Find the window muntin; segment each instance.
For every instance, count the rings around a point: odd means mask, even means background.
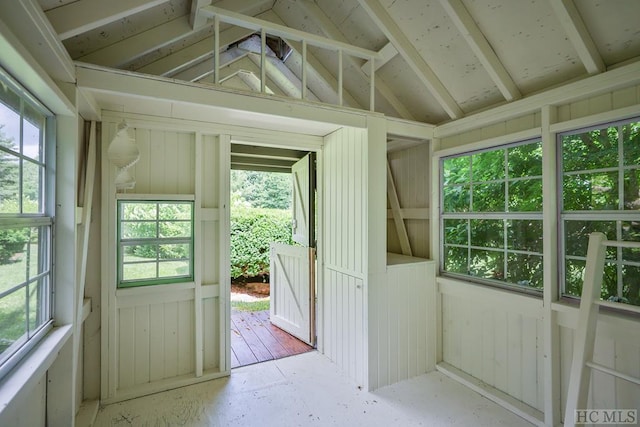
[[[53,198],[53,194],[45,194],[45,169],[49,166],[45,162],[45,133],[47,121],[53,120],[47,111],[37,103],[16,83],[0,71],[0,378],[4,375],[34,343],[51,324],[52,288],[51,262],[52,256],[52,218],[44,202]]]
[[[441,270],[443,274],[469,276],[487,283],[510,286],[521,289],[538,291],[542,289],[542,151],[541,141],[527,141],[489,150],[443,158],[441,164],[441,177],[442,187],[441,201],[442,253]]]
[[[609,240],[625,240],[640,241],[640,121],[634,120],[602,125],[593,128],[565,133],[558,135],[558,147],[562,164],[560,177],[561,205],[562,252],[564,256],[564,270],[561,279],[563,296],[579,297],[581,293],[589,233],[597,231],[603,232]],[[640,305],[640,250],[624,248],[608,248],[601,295],[601,299],[624,302],[634,305]]]
[[[118,200],[118,259],[118,287],[125,287],[193,281],[193,201],[156,201]]]

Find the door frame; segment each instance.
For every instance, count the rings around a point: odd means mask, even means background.
[[[315,349],[323,353],[323,331],[322,327],[323,297],[323,270],[320,266],[324,264],[324,249],[321,237],[323,233],[323,211],[324,201],[322,155],[324,137],[318,137],[317,142],[306,141],[302,143],[294,137],[288,140],[283,133],[283,139],[277,143],[238,137],[232,134],[223,153],[225,166],[220,172],[227,175],[222,180],[225,203],[229,209],[225,209],[225,218],[221,219],[224,223],[223,228],[227,232],[221,237],[221,250],[224,252],[222,256],[226,263],[221,266],[221,273],[229,280],[220,290],[226,306],[221,311],[224,317],[221,323],[229,332],[231,319],[230,282],[230,200],[231,144],[260,146],[272,148],[301,150],[313,153],[316,161],[315,172],[316,198],[316,220],[315,244],[316,262],[311,267],[315,274],[314,297],[312,301],[314,308],[310,321],[312,330],[315,331]],[[230,362],[231,358],[230,332],[225,333],[224,358],[226,371],[231,372]]]

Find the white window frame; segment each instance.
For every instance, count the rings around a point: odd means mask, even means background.
[[[505,289],[512,291],[521,292],[542,297],[543,288],[535,288],[508,282],[504,280],[495,280],[473,276],[468,274],[445,271],[445,220],[449,219],[472,220],[503,220],[503,248],[476,247],[471,245],[471,228],[467,227],[468,234],[467,239],[468,245],[450,245],[446,246],[466,248],[469,252],[474,249],[501,252],[504,256],[504,274],[507,276],[508,254],[516,254],[540,256],[542,262],[544,259],[544,253],[510,249],[508,243],[507,222],[513,220],[533,220],[542,222],[543,218],[542,206],[540,211],[528,212],[508,212],[508,185],[505,186],[505,212],[457,212],[445,213],[444,190],[445,186],[443,181],[444,167],[444,162],[448,159],[459,157],[470,156],[480,153],[500,150],[504,150],[505,158],[505,175],[503,179],[496,181],[482,181],[483,184],[499,182],[505,183],[522,180],[538,179],[542,180],[542,175],[510,178],[508,172],[508,149],[516,146],[539,143],[542,148],[542,142],[540,138],[532,138],[444,156],[439,158],[439,184],[440,200],[439,217],[440,221],[439,264],[440,276],[449,277]],[[471,207],[473,202],[473,175],[468,183],[470,190],[470,201]],[[471,258],[469,253],[467,259]]]
[[[46,259],[44,271],[4,291],[2,296],[8,296],[18,289],[26,289],[28,285],[34,283],[43,278],[48,282],[44,289],[42,306],[44,310],[43,316],[45,320],[32,331],[28,330],[29,304],[26,303],[27,333],[6,350],[10,352],[0,355],[0,379],[4,378],[47,334],[53,327],[54,288],[54,246],[55,176],[51,171],[55,170],[55,115],[41,103],[6,72],[0,67],[0,85],[16,93],[20,99],[20,140],[17,152],[5,150],[18,158],[20,162],[30,162],[42,167],[41,183],[39,198],[39,213],[23,213],[22,194],[23,181],[22,168],[19,173],[19,206],[21,212],[8,214],[0,214],[0,229],[14,229],[22,227],[39,227],[45,230],[41,238],[43,242],[40,248],[40,255]],[[40,161],[22,154],[23,138],[23,122],[25,105],[35,110],[44,117],[40,138]]]

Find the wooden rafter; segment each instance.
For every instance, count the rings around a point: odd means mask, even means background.
[[[397,50],[392,43],[387,43],[379,52],[381,58],[374,63],[374,68],[376,71],[386,64],[398,54]],[[361,67],[361,69],[368,77],[370,74],[371,61],[367,61]]]
[[[346,38],[340,30],[325,14],[316,3],[306,0],[299,0],[295,3],[304,10],[305,14],[311,18],[326,36],[336,40],[347,42]],[[375,82],[375,87],[378,91],[396,111],[402,118],[409,120],[416,120],[415,116],[410,112],[396,96],[394,90],[389,87],[385,82],[378,78]],[[361,65],[354,60],[354,58],[348,57],[348,60],[355,69],[361,71],[357,74],[365,81],[368,81],[369,76],[359,68]],[[380,60],[377,58],[376,63]]]
[[[564,30],[589,74],[596,74],[606,71],[606,67],[598,50],[583,20],[573,1],[574,0],[550,0],[550,3]]]
[[[461,0],[440,0],[442,5],[470,47],[506,100],[510,101],[521,98],[522,95],[511,77],[470,14],[464,5]]]
[[[401,248],[403,255],[413,256],[406,228],[402,214],[402,209],[400,205],[391,169],[387,159],[387,195],[391,208],[393,218],[400,243]]]
[[[200,9],[205,6],[211,5],[211,0],[191,0],[191,6],[189,22],[193,30],[203,26],[207,22],[207,17],[200,13]]]
[[[58,34],[61,40],[64,40],[134,14],[159,5],[166,2],[166,0],[112,0],[108,1],[98,0],[81,0],[64,5],[50,10],[46,13],[47,17]]]
[[[389,40],[396,48],[400,54],[422,82],[432,94],[451,118],[456,119],[462,117],[463,113],[459,106],[439,79],[414,46],[378,0],[358,0],[359,3]]]

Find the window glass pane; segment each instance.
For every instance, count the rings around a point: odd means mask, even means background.
[[[631,241],[640,241],[640,221],[634,221],[626,222],[626,221],[621,223],[622,227],[622,240]],[[631,261],[640,262],[640,249],[632,248],[623,248],[623,261]]]
[[[461,156],[463,157],[458,157],[446,159],[443,162],[443,185],[458,184],[462,184],[470,182],[471,160],[471,156]]]
[[[29,330],[30,336],[37,331],[40,326],[47,322],[48,304],[48,287],[47,285],[48,281],[46,277],[28,285],[29,295]]]
[[[490,183],[488,184],[473,184],[473,194],[472,211],[477,212],[505,212],[505,183]]]
[[[159,263],[159,277],[168,277],[189,276],[190,274],[189,267],[189,263],[188,259],[183,261],[165,261]]]
[[[465,212],[469,211],[470,195],[469,185],[465,185],[463,186],[448,186],[443,188],[443,195],[444,201],[443,203],[445,212]]]
[[[640,165],[640,122],[634,122],[622,126],[624,155],[624,165]]]
[[[152,244],[147,245],[136,245],[130,246],[128,245],[123,247],[124,255],[124,262],[132,262],[156,260],[157,258],[157,246]]]
[[[563,191],[564,211],[583,210],[618,210],[618,176],[617,172],[582,174],[565,176],[563,181]]]
[[[535,143],[519,145],[508,149],[508,171],[510,178],[522,177],[541,176],[542,174],[542,146],[540,142]]]
[[[567,135],[562,137],[562,148],[563,168],[564,172],[571,171],[599,169],[613,167],[617,167],[618,163],[618,132],[616,127],[603,128],[574,135]]]
[[[509,211],[516,212],[538,212],[542,211],[542,179],[531,179],[529,180],[509,181]]]
[[[446,247],[444,253],[444,268],[447,272],[464,274],[468,274],[468,252],[467,248],[451,247]]]
[[[474,219],[470,221],[471,235],[471,246],[499,248],[504,247],[504,224],[503,220],[476,220]]]
[[[633,305],[640,305],[640,267],[634,266],[625,265],[623,268],[623,296],[624,300],[622,301]]]
[[[40,234],[45,232],[43,229],[36,227],[29,228],[29,238],[28,243],[25,247],[25,260],[27,265],[29,278],[35,277],[41,273],[45,272],[48,268],[45,262],[47,260],[43,256],[45,248],[41,247],[41,244],[45,246],[44,234]]]
[[[508,227],[507,229],[508,249],[542,253],[543,251],[543,225],[541,220],[511,220],[507,222]]]
[[[445,244],[453,244],[468,245],[468,219],[444,219],[444,234]]]
[[[187,221],[165,221],[159,223],[159,237],[163,238],[176,237],[183,237],[187,238],[191,237],[191,223]]]
[[[504,166],[505,158],[505,154],[504,150],[496,150],[492,151],[488,151],[472,155],[472,178],[473,182],[485,181],[502,180],[505,176],[505,170]]]
[[[25,105],[25,114],[27,116],[23,118],[23,144],[22,153],[27,156],[37,161],[42,161],[41,133],[44,126],[44,116],[35,111],[32,107]]]
[[[20,213],[19,201],[20,170],[19,158],[2,150],[0,150],[0,213]]]
[[[8,148],[19,154],[20,146],[20,101],[19,96],[6,86],[0,84],[0,146],[4,148]]]
[[[565,220],[564,223],[565,245],[565,254],[571,256],[575,256],[586,257],[589,237],[592,232],[603,232],[607,237],[607,239],[616,240],[616,221],[587,221]],[[616,258],[616,248],[607,248],[607,258]]]
[[[123,264],[122,270],[123,278],[122,276],[123,281],[137,280],[148,279],[156,279],[156,270],[157,264],[154,260],[154,262],[127,264]]]
[[[0,352],[4,352],[7,348],[20,339],[27,332],[26,311],[26,293],[25,288],[21,288],[0,299]]]
[[[121,220],[156,220],[156,203],[147,203],[125,202],[121,202]]]
[[[518,285],[538,289],[543,289],[543,260],[542,256],[536,255],[532,255],[509,253],[508,258],[507,270],[508,272],[507,278],[510,283],[514,283]]]
[[[624,172],[624,210],[640,210],[640,170],[636,169],[632,169]]]
[[[0,292],[5,291],[14,286],[21,284],[27,280],[28,262],[27,242],[29,242],[31,228],[27,227],[20,228],[0,229]]]
[[[42,204],[40,199],[42,192],[42,184],[43,168],[40,166],[27,160],[23,160],[23,213],[42,213]]]
[[[577,296],[581,295],[583,280],[584,282],[584,272],[586,261],[580,260],[567,259],[565,263],[565,288],[564,292],[566,295]]]
[[[157,231],[156,229],[157,223],[154,221],[134,222],[128,221],[123,221],[120,228],[121,230],[121,239],[157,238]]]
[[[477,277],[489,279],[504,280],[504,257],[503,252],[499,251],[478,250],[472,249],[471,251],[470,270],[470,274]]]
[[[174,259],[186,259],[190,258],[190,244],[164,244],[159,246],[159,258],[167,260]]]
[[[165,203],[159,203],[159,220],[191,220],[191,203],[173,203],[169,204]]]
[[[604,272],[600,298],[604,300],[609,300],[610,297],[618,295],[617,266],[612,263],[606,263],[604,267]]]

